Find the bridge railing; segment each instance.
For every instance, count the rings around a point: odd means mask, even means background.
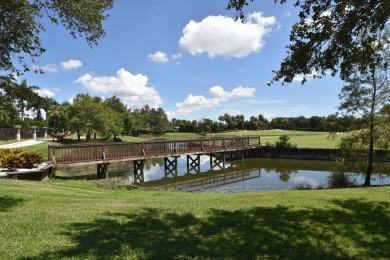
[[[244,149],[256,146],[260,146],[260,136],[254,137],[215,138],[207,139],[185,140],[164,141],[142,142],[105,143],[64,145],[58,146],[48,146],[48,160],[57,163],[63,163],[82,162],[121,159],[160,156],[178,154],[207,152],[237,149]]]

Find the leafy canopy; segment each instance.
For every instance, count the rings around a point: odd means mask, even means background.
[[[349,78],[356,70],[354,64],[358,64],[358,70],[362,72],[374,69],[377,64],[384,62],[378,51],[387,43],[380,42],[381,37],[390,17],[390,0],[355,1],[339,0],[296,0],[294,6],[300,9],[298,22],[294,24],[290,36],[290,44],[286,46],[287,50],[287,56],[281,63],[280,69],[274,72],[274,76],[270,83],[281,80],[285,83],[290,83],[296,75],[306,75],[301,83],[305,83],[308,76],[317,77],[322,77],[328,74],[334,76],[339,74],[342,80]],[[227,9],[234,9],[239,12],[237,18],[243,19],[243,8],[254,0],[229,0]],[[287,0],[274,0],[283,4]]]
[[[28,55],[33,63],[45,50],[42,45],[39,35],[45,29],[44,24],[47,20],[55,24],[64,26],[70,33],[74,37],[81,37],[85,38],[89,45],[97,44],[99,39],[106,35],[101,23],[109,16],[104,13],[112,7],[114,0],[38,0],[32,1],[28,0],[10,0],[5,1],[0,1],[0,70],[2,70],[19,75],[26,71],[30,71],[25,59]],[[24,69],[16,68],[15,62],[20,63]]]

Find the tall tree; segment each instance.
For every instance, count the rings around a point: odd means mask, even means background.
[[[10,79],[9,78],[0,76],[0,127],[9,127],[15,124],[15,123],[18,118],[18,111],[14,105],[14,101],[10,95],[7,92],[15,87],[15,83]]]
[[[390,101],[390,83],[388,75],[388,69],[382,64],[377,64],[377,67],[364,74],[358,73],[346,81],[348,83],[342,88],[340,96],[342,102],[339,109],[346,112],[348,114],[357,115],[362,118],[358,127],[358,131],[351,136],[343,139],[341,145],[347,152],[357,150],[362,150],[362,155],[359,159],[360,163],[365,163],[366,167],[366,176],[364,185],[370,185],[371,176],[374,158],[374,148],[380,148],[381,140],[383,135],[389,136],[384,132],[380,131],[383,123],[388,122],[388,114],[384,113]]]
[[[29,67],[25,60],[25,56],[29,56],[33,63],[45,50],[42,45],[39,34],[45,30],[45,23],[50,22],[59,25],[63,25],[70,33],[74,37],[84,37],[90,46],[97,43],[99,39],[105,36],[105,32],[102,27],[102,21],[108,17],[106,11],[112,8],[114,0],[36,0],[32,1],[28,0],[11,0],[9,1],[0,1],[0,69],[12,73],[20,74],[24,71],[28,71]],[[24,69],[17,68],[14,62],[20,63]]]

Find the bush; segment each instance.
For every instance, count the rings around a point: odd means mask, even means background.
[[[26,150],[22,148],[17,148],[13,149],[0,149],[0,167],[8,169],[9,171],[13,171],[17,169],[18,168],[31,168],[35,165],[33,164],[41,163],[43,159],[42,155],[36,152]]]
[[[295,143],[294,145],[289,141],[290,137],[288,135],[284,134],[279,137],[279,141],[276,142],[275,145],[276,148],[297,148],[297,146]]]

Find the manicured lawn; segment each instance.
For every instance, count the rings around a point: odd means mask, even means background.
[[[290,142],[293,144],[297,144],[298,148],[336,148],[337,143],[340,141],[340,135],[335,138],[330,137],[328,132],[319,132],[303,131],[281,130],[262,130],[258,131],[235,131],[223,133],[213,134],[207,136],[221,136],[225,137],[242,136],[261,136],[261,141],[264,145],[267,142],[274,143],[279,140],[279,137],[284,134],[287,134],[290,138]]]
[[[98,189],[83,181],[57,181],[39,182],[8,180],[0,180],[0,258],[5,259],[254,259],[388,259],[390,255],[390,187],[363,188],[328,190],[291,190],[233,194],[202,194],[175,192],[154,192]]]

